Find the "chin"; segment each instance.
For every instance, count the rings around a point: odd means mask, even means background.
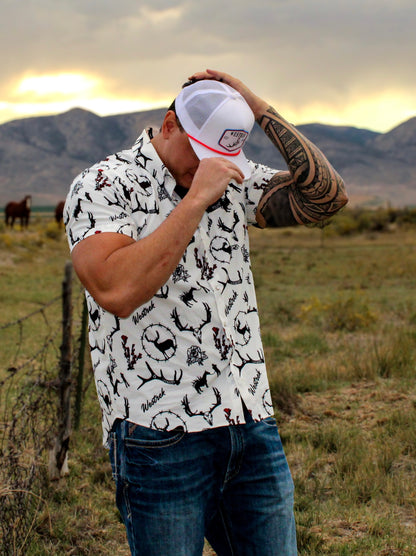
[[[181,180],[177,182],[180,186],[186,189],[190,189],[191,186],[193,181],[193,177],[191,178],[186,178]]]

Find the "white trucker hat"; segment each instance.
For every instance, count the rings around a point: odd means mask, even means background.
[[[242,149],[250,133],[255,121],[254,114],[245,100],[235,89],[221,82],[214,80],[201,80],[183,88],[175,100],[175,109],[177,117],[188,136],[192,147],[199,159],[214,157],[226,157],[233,161],[243,172],[245,179],[250,177],[251,170]]]

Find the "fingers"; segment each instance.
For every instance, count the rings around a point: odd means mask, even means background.
[[[196,72],[190,76],[188,77],[189,81],[193,82],[205,79],[213,79],[207,71],[202,71],[200,72]]]
[[[215,80],[224,83],[228,85],[236,90],[245,97],[249,91],[243,84],[240,80],[224,72],[219,71],[211,69],[207,69],[207,70],[195,73],[189,77],[189,80],[184,86],[197,81],[206,79]]]
[[[212,158],[201,159],[198,169],[195,174],[189,193],[195,198],[204,204],[204,206],[208,206],[217,201],[223,194],[231,181],[242,185],[244,177],[240,169],[233,162],[221,157],[214,157]]]
[[[230,75],[224,72],[216,71],[218,70],[207,69],[206,72],[212,78],[222,82],[227,83],[232,79]]]
[[[236,182],[240,184],[243,183],[244,179],[244,174],[240,168],[233,164],[234,170],[236,173],[235,177],[232,179],[235,179]]]
[[[240,168],[230,160],[224,157],[213,157],[206,160],[211,164],[216,164],[220,165],[224,172],[224,173],[228,173],[232,175],[232,179],[238,180],[240,184],[244,179],[244,174]]]
[[[200,165],[209,170],[213,171],[217,171],[224,179],[224,183],[228,183],[229,181],[234,180],[238,183],[242,183],[244,179],[244,175],[241,169],[235,164],[230,160],[224,157],[213,157],[211,158],[202,159]]]
[[[230,181],[234,180],[238,183],[242,183],[244,179],[244,174],[234,163],[222,157],[213,157],[211,158],[201,159],[197,172],[198,176],[199,177],[203,176],[210,189],[214,184],[225,188]]]
[[[232,77],[224,72],[216,71],[218,70],[207,69],[207,70],[193,73],[188,79],[192,82],[205,79],[211,79],[227,83],[234,80]]]

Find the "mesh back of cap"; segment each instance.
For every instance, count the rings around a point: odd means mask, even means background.
[[[204,81],[200,83],[200,87],[198,93],[186,88],[182,91],[184,103],[189,116],[195,126],[199,129],[203,127],[206,121],[220,105],[226,96],[223,86],[215,81]]]
[[[196,96],[190,99],[186,106],[189,116],[197,128],[201,129],[207,120],[224,99],[224,94],[213,93],[209,96]]]

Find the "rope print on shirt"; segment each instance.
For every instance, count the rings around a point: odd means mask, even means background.
[[[102,415],[104,444],[115,419],[124,418],[140,425],[163,430],[172,430],[179,426],[189,432],[244,422],[242,399],[256,421],[273,414],[261,340],[257,306],[250,264],[247,225],[255,222],[255,211],[264,186],[277,171],[251,162],[252,176],[240,186],[231,183],[221,198],[206,211],[180,262],[170,278],[149,302],[139,307],[127,318],[122,319],[102,309],[87,291],[90,350]],[[145,237],[154,231],[180,201],[174,179],[159,158],[150,141],[152,130],[144,131],[131,149],[112,155],[83,172],[74,180],[67,198],[64,217],[70,248],[92,234],[110,232],[126,234],[135,240]]]

